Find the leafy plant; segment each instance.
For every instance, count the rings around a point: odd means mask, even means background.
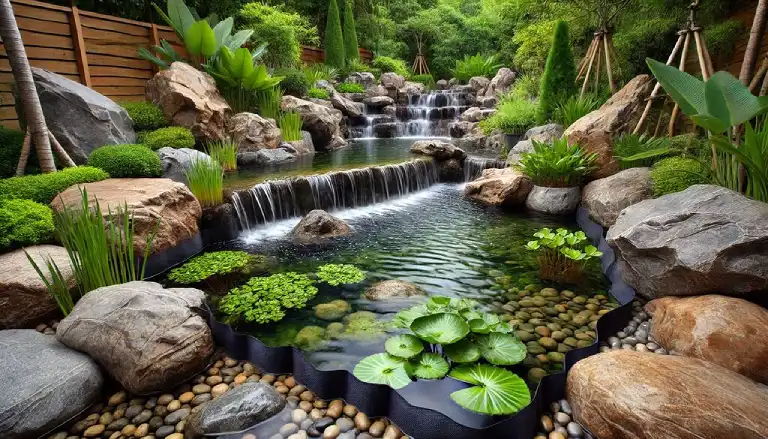
[[[277,120],[278,125],[281,131],[281,134],[284,141],[289,142],[302,140],[301,128],[303,123],[300,114],[297,112],[285,112],[280,115]]]
[[[302,71],[295,69],[280,69],[275,72],[280,75],[283,79],[280,84],[284,94],[300,98],[304,97],[311,85]]]
[[[54,173],[14,177],[0,180],[0,199],[28,199],[43,204],[49,204],[59,193],[76,184],[95,182],[109,178],[109,174],[100,169],[86,166],[67,168]]]
[[[273,77],[269,75],[264,65],[255,66],[251,53],[245,48],[239,48],[233,52],[228,47],[222,47],[216,63],[205,70],[214,77],[224,97],[236,113],[253,110],[254,104],[254,94],[265,90],[274,89],[284,78],[277,76]]]
[[[702,163],[696,159],[679,157],[672,157],[661,160],[653,166],[650,173],[654,194],[657,197],[668,194],[682,191],[695,184],[705,184],[709,182],[709,169]]]
[[[576,69],[569,31],[568,23],[564,21],[559,21],[556,28],[552,45],[548,56],[539,94],[539,104],[538,123],[545,123],[556,109],[575,95],[577,91],[576,80]],[[562,124],[567,127],[571,124]]]
[[[157,130],[147,133],[142,140],[142,144],[153,150],[157,150],[164,147],[179,148],[194,148],[195,144],[195,138],[188,128],[176,126],[161,128]]]
[[[343,72],[345,75],[349,75],[353,73],[366,72],[374,74],[378,71],[369,65],[366,64],[359,59],[354,59],[352,60],[347,60]]]
[[[523,379],[513,373],[501,368],[483,364],[478,364],[470,366],[461,366],[453,370],[450,375],[451,377],[473,385],[473,387],[457,391],[451,394],[451,398],[459,405],[471,411],[491,415],[503,415],[517,412],[529,404],[531,400],[527,385]]]
[[[567,139],[557,139],[550,145],[538,142],[532,141],[534,152],[530,153],[523,153],[520,162],[515,166],[530,177],[536,185],[548,187],[570,187],[579,186],[589,173],[593,170],[596,159],[596,154],[586,153],[577,145],[568,145]]]
[[[336,90],[341,93],[365,93],[365,88],[363,85],[355,83],[341,83],[336,86]]]
[[[159,177],[162,175],[162,164],[158,155],[149,148],[143,145],[129,145],[111,145],[103,146],[92,151],[88,159],[88,165],[102,169],[108,173],[113,178],[126,178]]]
[[[212,159],[220,164],[224,172],[229,172],[237,170],[237,160],[238,144],[229,138],[225,138],[225,139],[208,143],[206,148],[208,154]]]
[[[360,282],[365,279],[365,274],[360,269],[353,265],[345,264],[326,264],[319,267],[318,270],[317,275],[320,280],[330,285],[335,286],[343,284],[355,284]]]
[[[47,277],[32,257],[24,250],[28,260],[35,270],[45,285],[47,290],[54,300],[64,316],[68,316],[74,307],[74,301],[68,279],[66,279],[60,269],[51,258],[44,259],[48,275]]]
[[[491,134],[495,130],[500,130],[505,133],[510,134],[523,134],[529,129],[535,125],[535,121],[537,109],[537,104],[531,100],[525,99],[512,99],[503,101],[498,105],[496,113],[487,119],[480,122],[480,126],[487,135]]]
[[[303,67],[303,71],[307,84],[311,87],[315,87],[318,81],[324,80],[325,81],[335,81],[339,75],[339,69],[329,65],[318,63]]]
[[[384,73],[391,72],[398,74],[398,75],[406,77],[410,75],[410,70],[404,60],[386,56],[375,56],[371,63],[371,67],[379,70]]]
[[[420,83],[424,85],[430,89],[435,89],[436,83],[433,76],[429,74],[424,74],[422,75],[414,75],[409,78],[410,81]]]
[[[283,93],[282,88],[278,86],[260,91],[255,94],[255,104],[260,115],[265,118],[275,119],[276,120],[280,114],[280,106],[282,101]]]
[[[329,92],[325,89],[317,88],[311,88],[308,92],[308,97],[314,99],[316,99],[329,100],[330,98]]]
[[[502,66],[498,61],[497,56],[493,55],[485,57],[479,53],[473,56],[466,55],[462,60],[457,60],[455,67],[451,72],[453,77],[462,82],[467,82],[473,77],[493,77]]]
[[[221,166],[217,161],[204,159],[195,159],[189,168],[184,171],[190,191],[195,195],[202,207],[213,207],[223,203],[223,171]]]
[[[48,206],[30,200],[13,199],[9,200],[0,200],[0,251],[5,251],[26,246],[41,244],[52,241],[54,236],[54,226],[52,210]]]
[[[137,102],[124,102],[120,104],[126,111],[133,121],[135,131],[141,131],[153,130],[169,126],[161,108],[151,102],[143,101]]]
[[[541,278],[557,282],[570,283],[576,283],[581,279],[582,273],[588,261],[593,258],[602,256],[601,252],[595,247],[587,244],[587,238],[583,231],[579,231],[574,233],[562,228],[553,231],[548,228],[544,228],[533,234],[538,240],[530,241],[525,245],[526,250],[538,252],[537,261],[539,265]]]
[[[600,107],[600,100],[590,95],[586,95],[582,98],[576,96],[572,96],[565,101],[556,104],[553,115],[555,120],[564,127],[569,127],[578,120]]]
[[[308,276],[292,272],[286,272],[272,275],[267,277],[253,277],[245,285],[231,290],[220,302],[219,310],[227,315],[227,320],[232,322],[242,319],[248,322],[265,323],[281,320],[285,315],[286,310],[303,308],[309,300],[315,296],[318,290]]]
[[[655,138],[644,135],[625,134],[614,140],[613,147],[613,154],[620,164],[623,170],[634,167],[643,167],[650,166],[659,159],[675,153],[675,150],[671,149],[669,139],[665,138]]]
[[[338,5],[336,0],[330,0],[328,5],[325,32],[325,37],[323,46],[325,54],[325,63],[340,69],[344,68],[345,64],[345,51],[339,10]]]
[[[317,28],[310,23],[308,19],[296,13],[287,11],[282,5],[272,5],[256,2],[252,2],[244,5],[238,13],[238,22],[241,28],[251,29],[260,41],[268,45],[268,49],[263,58],[263,62],[272,68],[293,67],[299,63],[301,51],[301,44],[316,46],[320,44]]]

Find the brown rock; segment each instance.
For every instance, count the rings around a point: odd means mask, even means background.
[[[613,225],[623,209],[639,202],[653,197],[653,189],[650,177],[650,168],[630,168],[609,177],[593,181],[583,188],[581,203],[589,212],[590,217],[603,226],[607,228]]]
[[[42,321],[46,321],[59,315],[59,308],[48,292],[47,288],[27,258],[25,251],[31,256],[43,273],[49,275],[46,263],[49,257],[59,268],[72,287],[76,286],[67,251],[62,247],[50,245],[39,245],[17,250],[0,255],[0,315],[0,329],[29,328]]]
[[[666,349],[676,351],[683,355],[697,358],[714,363],[763,383],[768,383],[768,310],[743,299],[714,295],[708,295],[699,297],[683,298],[665,297],[647,303],[646,308],[653,316],[651,335]]]
[[[170,69],[159,71],[146,85],[146,98],[161,107],[167,119],[173,124],[189,128],[199,141],[221,140],[227,136],[226,128],[228,119],[232,116],[232,111],[217,89],[215,82],[211,76],[183,62],[174,62]]]
[[[414,284],[405,281],[397,280],[385,280],[377,283],[366,289],[365,294],[365,298],[369,300],[376,301],[405,298],[416,296],[423,296],[424,294],[423,290]]]
[[[528,177],[518,170],[510,168],[497,169],[493,168],[484,170],[480,178],[467,184],[465,188],[465,195],[474,200],[483,203],[497,206],[510,207],[520,206],[524,205],[529,194],[533,187],[533,183]]]
[[[572,407],[575,419],[597,437],[616,439],[747,439],[764,438],[768,427],[765,404],[768,399],[768,387],[717,365],[693,358],[620,350],[593,356],[576,363],[567,376],[567,397]]]
[[[463,161],[466,157],[466,153],[461,149],[448,142],[446,142],[439,140],[421,140],[414,143],[411,148],[411,152],[413,153],[430,156],[440,161],[444,160],[455,159]]]
[[[579,131],[570,134],[566,131],[569,145],[578,144],[587,154],[596,154],[595,169],[588,176],[594,179],[599,179],[608,177],[615,174],[620,171],[620,166],[617,160],[613,158],[612,141],[612,137],[610,133],[602,131],[595,131],[587,133]]]
[[[239,152],[246,152],[255,151],[263,149],[275,149],[280,145],[281,139],[281,133],[276,123],[273,119],[266,119],[256,114],[245,112],[234,115],[228,122],[228,128],[233,141],[237,143],[239,148]]]
[[[186,239],[196,236],[199,232],[198,222],[202,215],[201,205],[184,184],[175,182],[169,179],[143,179],[110,179],[98,182],[72,186],[57,196],[50,205],[55,212],[63,211],[64,205],[71,209],[76,209],[82,206],[81,188],[87,190],[91,205],[95,205],[94,200],[98,200],[104,216],[108,216],[108,208],[114,212],[125,205],[133,215],[134,231],[134,248],[137,255],[143,255],[147,237],[157,228],[157,232],[151,246],[151,253],[157,253],[176,246]]]
[[[350,235],[352,231],[351,227],[344,221],[331,215],[323,210],[313,210],[308,213],[294,228],[291,233],[294,238],[300,241],[311,241],[319,239],[329,238]]]

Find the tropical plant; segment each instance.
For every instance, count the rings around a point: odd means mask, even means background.
[[[346,63],[349,64],[359,60],[360,56],[353,9],[352,8],[352,0],[342,0],[344,3],[343,28],[343,34],[345,58]]]
[[[221,140],[208,143],[206,149],[208,154],[212,159],[220,164],[224,172],[231,172],[237,170],[237,160],[238,144],[229,138],[226,138]]]
[[[366,72],[374,74],[379,73],[376,69],[365,63],[359,59],[347,60],[345,67],[342,72],[346,75],[354,73],[362,72]]]
[[[307,84],[311,87],[316,87],[318,81],[324,80],[325,81],[334,81],[338,78],[340,70],[332,66],[325,64],[317,63],[303,67],[303,71]]]
[[[266,257],[259,255],[253,255],[240,251],[216,251],[197,256],[185,263],[180,267],[172,269],[167,279],[178,284],[189,285],[204,283],[213,291],[217,293],[224,293],[232,288],[234,283],[240,281],[243,276],[251,276],[265,269],[268,262]]]
[[[677,152],[671,148],[671,144],[668,138],[655,138],[644,135],[628,134],[624,134],[613,141],[613,155],[620,163],[622,169],[626,169],[634,167],[647,167],[662,158],[673,154]]]
[[[693,158],[675,157],[671,157],[660,160],[652,168],[650,174],[653,190],[656,197],[662,196],[668,194],[682,191],[695,184],[705,184],[710,182],[710,170],[703,163],[698,160]]]
[[[308,97],[314,99],[329,100],[330,96],[329,92],[325,89],[319,88],[312,88],[307,92]]]
[[[135,131],[148,131],[168,126],[168,123],[161,108],[151,102],[144,101],[132,102],[128,101],[120,104],[123,109],[125,109],[133,122]]]
[[[345,68],[345,51],[340,16],[338,5],[336,0],[330,0],[328,5],[327,14],[327,18],[325,30],[324,50],[325,54],[325,63],[340,69]]]
[[[457,60],[455,67],[451,72],[453,77],[462,82],[467,82],[473,77],[493,77],[502,66],[498,61],[497,56],[493,55],[485,57],[479,53],[473,56],[466,55],[462,60]]]
[[[365,88],[363,85],[356,83],[341,83],[336,86],[336,90],[341,93],[365,93]]]
[[[159,129],[146,133],[140,142],[154,151],[164,147],[177,148],[194,148],[196,142],[193,134],[188,128],[179,126],[172,126]]]
[[[345,264],[326,264],[318,267],[317,275],[320,280],[330,285],[335,286],[343,284],[355,284],[360,282],[365,279],[365,274],[360,269],[353,265]]]
[[[0,180],[0,199],[28,199],[43,204],[50,204],[56,195],[73,185],[100,181],[109,178],[109,174],[100,169],[86,166],[81,166],[74,168],[68,168],[52,174],[43,174],[9,178]]]
[[[549,120],[556,108],[575,95],[577,91],[576,80],[576,69],[569,31],[568,23],[564,21],[559,21],[556,28],[552,45],[548,56],[539,94],[539,107],[538,122],[542,124]]]
[[[574,95],[565,101],[556,104],[553,113],[553,117],[556,122],[565,127],[569,127],[578,120],[600,107],[600,100],[591,95],[587,95],[582,98]]]
[[[533,235],[539,240],[530,241],[524,246],[527,250],[539,252],[537,261],[540,267],[540,278],[565,283],[576,283],[581,279],[583,270],[590,259],[603,255],[595,246],[587,245],[587,238],[583,231],[579,231],[574,233],[562,228],[553,231],[548,228],[543,228]]]
[[[530,394],[527,386],[523,380],[502,367],[516,365],[523,361],[527,353],[526,347],[516,336],[511,325],[500,320],[498,316],[477,311],[473,300],[433,296],[427,303],[407,308],[398,312],[393,320],[394,326],[410,329],[411,333],[406,333],[389,338],[385,343],[386,352],[366,357],[357,364],[353,373],[361,381],[377,384],[384,384],[396,389],[404,387],[411,383],[412,378],[429,379],[441,379],[448,375],[477,386],[455,392],[450,396],[456,403],[467,410],[490,415],[514,414],[530,403]]]
[[[278,86],[260,91],[254,95],[255,99],[254,103],[260,115],[265,118],[277,119],[280,113],[280,106],[282,101],[283,93],[282,88]]]
[[[318,291],[313,282],[307,275],[290,272],[286,272],[264,277],[253,277],[245,285],[233,289],[220,301],[219,310],[226,315],[226,320],[231,323],[240,320],[262,324],[281,320],[285,315],[286,310],[304,308],[307,302],[315,296]]]
[[[126,178],[159,177],[162,175],[162,164],[158,155],[149,148],[143,145],[133,144],[127,144],[125,145],[106,145],[92,151],[88,159],[88,165],[104,170],[113,178]]]
[[[307,79],[303,71],[291,68],[292,69],[282,69],[276,70],[275,74],[279,75],[283,78],[280,84],[280,86],[284,94],[300,98],[303,98],[306,94],[311,85]]]
[[[577,145],[569,145],[567,139],[556,139],[551,145],[543,143],[532,141],[534,151],[530,153],[523,153],[520,162],[515,166],[529,176],[536,185],[547,187],[572,187],[579,186],[590,172],[594,169],[594,164],[597,157],[595,153],[586,153]]]
[[[287,142],[290,142],[302,140],[301,128],[303,123],[300,114],[297,112],[284,112],[278,117],[277,122],[280,129],[283,140]]]
[[[504,100],[498,105],[497,110],[491,117],[480,122],[480,126],[488,136],[495,130],[500,130],[507,134],[523,134],[529,129],[535,125],[535,121],[537,109],[537,104],[529,99],[511,99]]]
[[[282,81],[283,77],[277,76],[273,77],[269,75],[264,65],[255,66],[250,52],[245,48],[239,48],[233,52],[226,46],[221,48],[219,57],[214,65],[205,69],[216,79],[222,94],[235,112],[251,111],[255,105],[254,101],[256,93],[266,90],[273,89]]]
[[[392,72],[405,77],[409,76],[411,72],[407,65],[403,60],[386,56],[381,56],[377,55],[371,62],[371,67],[379,70],[383,73]]]
[[[29,200],[13,199],[11,200],[0,200],[0,251],[6,251],[21,247],[46,243],[53,240],[54,233],[53,212],[48,206]]]
[[[221,166],[217,161],[205,159],[194,159],[189,168],[184,171],[190,191],[195,195],[202,207],[213,207],[223,203],[223,171]]]

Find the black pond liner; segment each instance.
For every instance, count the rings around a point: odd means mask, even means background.
[[[469,385],[448,377],[442,380],[422,380],[414,382],[402,389],[394,390],[387,386],[363,383],[346,370],[321,371],[315,368],[298,349],[290,347],[269,347],[251,335],[236,332],[231,326],[218,322],[209,310],[207,318],[216,343],[234,358],[250,361],[264,370],[274,374],[290,374],[324,400],[341,399],[356,406],[370,417],[388,417],[408,435],[417,439],[442,439],[446,438],[469,439],[529,439],[535,435],[541,414],[550,402],[564,398],[567,373],[575,363],[599,352],[599,345],[607,337],[621,330],[631,318],[631,304],[636,292],[621,279],[615,254],[604,239],[604,229],[590,219],[587,211],[580,207],[577,213],[577,223],[603,254],[601,260],[602,270],[611,283],[610,294],[620,303],[619,307],[604,315],[596,324],[597,341],[589,347],[571,350],[565,354],[565,371],[544,377],[539,384],[529,405],[513,416],[489,416],[472,413],[453,403],[448,395]],[[240,437],[243,432],[219,435],[219,437]]]

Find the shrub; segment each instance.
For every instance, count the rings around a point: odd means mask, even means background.
[[[552,145],[532,141],[534,153],[523,153],[521,160],[516,167],[528,175],[536,185],[548,187],[569,187],[580,186],[586,177],[594,168],[596,154],[587,154],[577,145],[568,145],[567,139],[559,139],[554,141]]]
[[[27,199],[43,204],[49,204],[59,193],[76,184],[95,182],[109,178],[109,174],[101,169],[90,167],[72,167],[53,173],[16,177],[0,180],[0,199]]]
[[[301,98],[305,96],[310,86],[310,84],[303,72],[296,69],[280,69],[275,74],[283,77],[283,80],[279,83],[284,95],[289,95]]]
[[[94,150],[90,155],[88,161],[88,165],[104,170],[113,178],[161,177],[162,173],[162,165],[160,159],[156,153],[144,145],[135,145],[127,144],[125,145],[108,145]]]
[[[538,252],[537,261],[540,267],[540,275],[542,279],[565,283],[578,283],[581,279],[586,263],[589,259],[602,256],[596,247],[589,245],[584,231],[573,233],[561,228],[553,231],[546,227],[533,235],[538,240],[527,242],[525,249]]]
[[[0,126],[0,178],[7,178],[15,175],[16,168],[20,155],[24,139],[24,132],[13,130]]]
[[[424,85],[430,89],[434,89],[436,84],[433,76],[429,74],[424,74],[422,75],[414,75],[409,78],[410,81],[420,83]]]
[[[376,76],[377,69],[372,68],[370,65],[366,64],[358,59],[353,60],[347,60],[345,68],[343,71],[344,75],[347,75],[358,72],[367,72],[372,73]]]
[[[268,43],[268,49],[262,59],[266,64],[274,68],[298,66],[300,59],[301,44],[318,45],[319,41],[317,30],[308,20],[295,13],[286,11],[280,6],[273,6],[256,2],[244,4],[238,15],[238,22],[241,28],[252,29],[259,42]]]
[[[365,88],[363,85],[355,83],[341,83],[336,86],[336,90],[341,93],[365,93]]]
[[[620,163],[623,169],[650,166],[659,159],[665,156],[675,153],[675,150],[671,148],[671,144],[668,138],[650,138],[645,135],[625,134],[614,140],[613,145],[613,155]]]
[[[151,102],[143,101],[138,102],[125,102],[121,104],[133,121],[135,130],[140,131],[153,130],[165,127],[169,125],[166,120],[161,108]]]
[[[184,171],[185,176],[187,180],[189,189],[195,196],[203,207],[211,207],[219,205],[223,203],[223,171],[221,166],[217,161],[204,159],[193,160],[192,166]]]
[[[457,60],[455,67],[451,72],[454,78],[462,82],[467,82],[473,77],[486,77],[490,78],[494,76],[502,66],[497,61],[497,57],[493,55],[486,57],[478,53],[473,56],[466,56],[461,60]]]
[[[334,81],[338,78],[340,70],[332,66],[324,64],[318,63],[303,67],[303,72],[310,87],[314,87],[318,81],[322,80],[329,81]]]
[[[330,98],[329,92],[325,89],[317,88],[310,88],[307,94],[309,98],[327,100],[331,99]]]
[[[345,57],[346,63],[349,64],[359,60],[359,48],[352,5],[352,0],[342,0],[344,3],[343,30],[343,34]]]
[[[578,120],[600,107],[600,101],[596,98],[590,95],[583,96],[584,98],[574,95],[564,102],[558,104],[554,110],[553,117],[555,121],[566,128],[573,124]],[[541,118],[541,111],[539,113]]]
[[[514,99],[503,101],[497,108],[497,112],[487,119],[480,122],[480,126],[487,135],[496,130],[500,130],[508,134],[523,134],[535,124],[537,106],[535,102],[527,99]]]
[[[552,45],[548,56],[539,94],[539,106],[538,123],[545,124],[555,109],[577,93],[576,76],[576,70],[567,21],[560,21],[556,28]]]
[[[41,244],[49,242],[53,239],[54,231],[53,214],[51,209],[47,206],[30,200],[13,199],[11,200],[0,200],[0,251],[5,251],[26,246]]]
[[[194,148],[195,144],[195,139],[190,130],[184,127],[177,126],[173,126],[159,129],[148,133],[144,136],[143,144],[153,150],[157,150],[164,147],[179,148]]]
[[[319,267],[317,274],[318,278],[329,285],[336,286],[343,284],[353,284],[358,283],[365,279],[365,274],[360,269],[353,265],[345,264],[326,264]]]
[[[406,64],[403,60],[385,56],[376,56],[371,63],[372,67],[379,70],[384,73],[392,72],[405,77],[409,76],[410,71]]]
[[[290,142],[302,140],[301,128],[303,123],[300,114],[296,112],[287,112],[279,115],[277,122],[280,129],[283,140],[287,142]]]
[[[304,308],[307,302],[315,296],[318,290],[308,276],[292,272],[287,272],[264,277],[253,277],[245,285],[231,290],[220,302],[219,310],[226,315],[228,321],[232,322],[242,319],[248,322],[265,323],[282,320],[287,309],[297,309]]]
[[[684,134],[667,139],[671,150],[678,151],[684,155],[704,161],[711,160],[712,154],[711,145],[708,139],[694,134]]]
[[[324,48],[325,56],[325,63],[340,69],[345,68],[345,56],[344,43],[338,5],[336,0],[330,0],[327,11],[327,18],[325,32]]]
[[[706,184],[710,182],[708,176],[709,171],[706,166],[696,159],[677,157],[671,157],[662,160],[655,164],[651,171],[650,175],[652,180],[654,195],[658,197],[664,195],[682,191],[695,184]]]

